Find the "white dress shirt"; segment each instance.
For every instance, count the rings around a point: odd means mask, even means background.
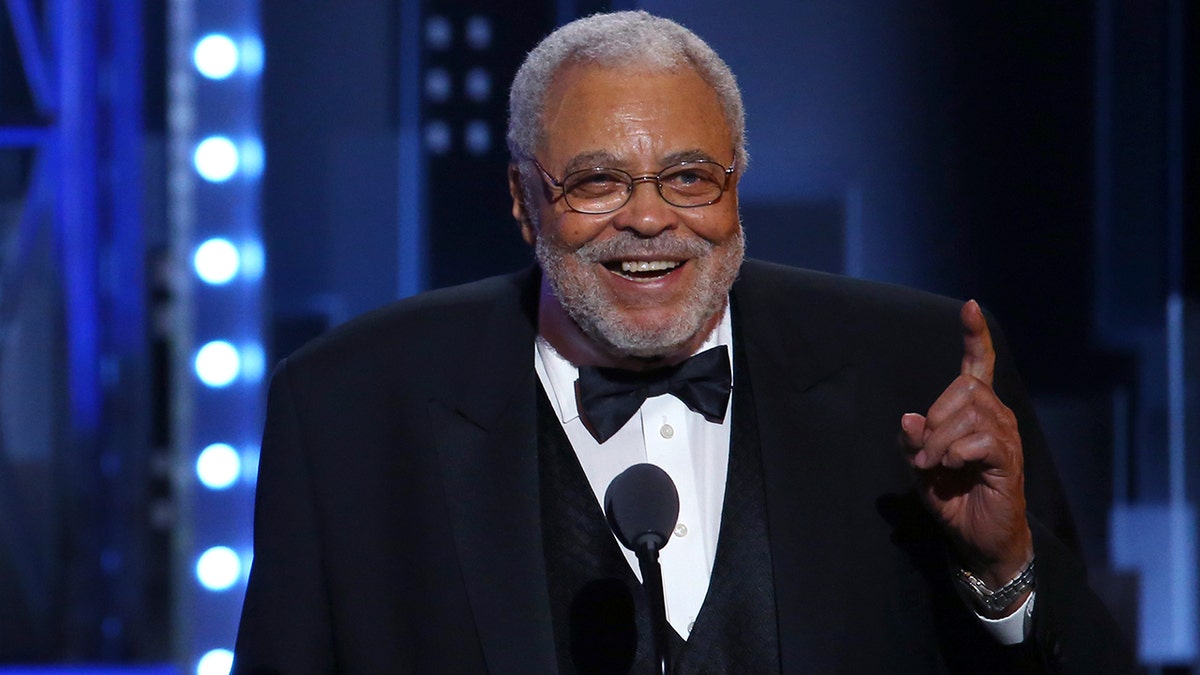
[[[648,398],[635,415],[604,444],[600,444],[585,427],[578,411],[575,386],[579,369],[562,356],[541,336],[536,339],[535,370],[602,509],[607,487],[616,476],[634,464],[648,462],[661,467],[675,483],[680,497],[680,516],[675,532],[660,554],[667,620],[680,635],[687,638],[707,593],[719,535],[729,455],[732,401],[721,424],[710,422],[670,394]],[[979,616],[986,629],[1003,644],[1018,644],[1028,635],[1033,597],[1008,618],[992,620]],[[695,353],[723,345],[729,349],[731,363],[733,351],[731,318],[727,304],[720,323]],[[640,570],[635,553],[618,544],[633,572],[641,579]]]
[[[672,538],[660,553],[667,619],[677,632],[686,638],[706,596],[715,558],[728,465],[732,404],[721,424],[710,422],[670,394],[648,398],[636,414],[614,435],[601,446],[583,424],[578,411],[575,388],[579,370],[539,336],[536,345],[535,369],[600,505],[612,479],[633,464],[648,462],[660,467],[673,479],[680,496],[680,516]],[[696,353],[721,345],[727,346],[732,357],[732,328],[727,309],[722,320]],[[640,569],[634,552],[620,546],[631,567],[640,580]]]

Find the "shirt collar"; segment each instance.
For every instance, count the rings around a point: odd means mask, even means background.
[[[539,334],[536,339],[535,368],[560,422],[564,424],[579,418],[575,388],[575,383],[578,378],[578,368],[555,350],[553,346]],[[718,346],[724,345],[732,351],[732,332],[731,313],[727,299],[721,319],[717,326],[693,354]]]

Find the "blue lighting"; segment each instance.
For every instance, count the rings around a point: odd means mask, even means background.
[[[227,283],[235,277],[240,267],[240,255],[236,247],[228,240],[221,238],[214,238],[206,241],[198,247],[193,259],[194,267],[198,276],[207,283],[215,285],[222,285]]]
[[[450,128],[444,121],[438,120],[432,120],[426,126],[424,135],[424,139],[427,150],[434,155],[445,155],[450,149],[452,141]]]
[[[239,51],[232,39],[225,35],[219,34],[211,34],[201,39],[197,44],[193,53],[193,61],[198,71],[204,76],[216,80],[226,79],[237,69],[239,61]]]
[[[224,341],[215,341],[205,344],[197,353],[194,364],[196,374],[203,383],[211,387],[224,387],[232,383],[238,376],[241,369],[241,360],[237,349],[229,343]]]
[[[240,557],[230,548],[222,546],[218,546],[207,549],[199,558],[196,565],[196,576],[202,586],[211,591],[226,591],[238,582],[242,569]]]
[[[450,22],[446,17],[439,15],[434,15],[427,19],[425,25],[425,40],[427,45],[432,49],[436,51],[443,51],[447,49],[451,46],[453,39],[453,30]]]
[[[244,38],[240,44],[240,64],[242,72],[248,75],[257,75],[261,73],[264,61],[264,51],[261,41],[255,36]]]
[[[452,83],[450,75],[446,69],[442,68],[432,68],[427,71],[425,79],[425,93],[428,99],[437,103],[445,103],[450,97],[452,89]]]
[[[261,142],[257,139],[247,139],[241,144],[239,153],[241,170],[250,177],[257,178],[262,172],[265,161],[265,154]]]
[[[215,490],[222,490],[234,485],[241,472],[241,459],[237,451],[229,445],[222,443],[216,443],[208,446],[200,453],[196,463],[196,473],[201,483],[208,488]]]
[[[467,123],[465,134],[465,140],[468,150],[473,154],[478,155],[482,155],[488,152],[491,147],[491,135],[490,130],[486,122],[479,120],[475,120]]]
[[[233,653],[226,649],[213,649],[204,654],[197,663],[196,671],[196,675],[229,675],[233,664]]]
[[[474,15],[467,20],[466,27],[466,41],[473,49],[480,50],[484,50],[491,46],[493,37],[492,23],[486,16],[478,15]]]
[[[252,559],[249,525],[259,450],[247,435],[262,429],[268,367],[261,319],[266,261],[259,219],[262,175],[267,161],[260,116],[264,46],[257,19],[261,0],[182,0],[171,3],[170,50],[184,58],[168,60],[169,146],[183,150],[169,156],[170,207],[176,214],[179,263],[190,265],[181,288],[189,315],[177,325],[179,341],[186,346],[174,368],[182,384],[180,405],[191,412],[178,424],[177,447],[190,449],[175,468],[192,486],[180,496],[180,524],[189,535],[173,566],[178,608],[188,617],[175,639],[178,672],[184,675],[229,675],[232,668],[233,633],[238,619],[240,588],[245,586]]]
[[[491,93],[491,78],[487,70],[483,68],[474,68],[467,72],[465,83],[465,89],[468,97],[472,100],[478,102],[483,102],[487,100]]]
[[[238,171],[239,161],[239,153],[237,148],[230,139],[220,136],[214,136],[201,141],[196,147],[193,158],[195,168],[199,175],[210,182],[223,182],[231,178]]]
[[[253,241],[242,245],[240,254],[241,262],[241,270],[244,278],[254,281],[260,280],[265,268],[265,257],[263,249],[259,242]]]
[[[244,378],[254,381],[261,381],[265,373],[266,361],[266,357],[261,345],[254,343],[243,346],[241,353],[241,365],[240,372]]]

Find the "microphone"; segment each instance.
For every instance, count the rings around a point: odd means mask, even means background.
[[[668,645],[669,627],[666,620],[661,568],[658,553],[667,543],[677,521],[679,512],[679,499],[677,489],[668,474],[656,465],[643,463],[633,465],[613,479],[605,493],[604,506],[609,525],[620,542],[635,553],[638,559],[644,586],[650,603],[656,651],[663,675],[670,672]]]

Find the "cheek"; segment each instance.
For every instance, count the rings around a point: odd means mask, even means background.
[[[734,235],[738,227],[738,219],[736,207],[730,208],[726,206],[719,209],[715,208],[693,219],[689,222],[691,230],[698,236],[706,240],[716,243],[722,243]],[[716,207],[720,205],[712,205]]]
[[[555,239],[573,249],[588,243],[601,235],[606,230],[605,221],[580,214],[570,212],[565,214],[557,213],[551,215],[553,225],[549,228],[542,228],[547,232],[551,233]]]

